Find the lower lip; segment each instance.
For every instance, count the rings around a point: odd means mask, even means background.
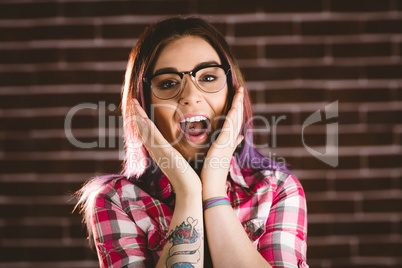
[[[197,136],[195,136],[189,135],[185,133],[184,134],[187,140],[191,141],[192,142],[199,142],[203,140],[208,136],[206,132],[205,132]]]

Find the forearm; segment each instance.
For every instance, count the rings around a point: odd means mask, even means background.
[[[206,233],[208,237],[208,242],[214,267],[239,267],[271,267],[268,263],[253,246],[242,226],[238,218],[230,206],[222,205],[209,208],[204,212],[204,214]]]
[[[194,267],[203,267],[203,253],[204,243],[203,234],[204,236],[201,190],[197,193],[185,194],[177,194],[175,208],[169,228],[168,236],[159,261],[155,267],[170,267],[176,263],[190,263]]]

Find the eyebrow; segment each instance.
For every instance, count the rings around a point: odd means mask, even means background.
[[[193,71],[206,66],[216,65],[220,65],[219,63],[214,60],[210,61],[208,61],[199,63],[190,71]],[[154,75],[161,73],[172,72],[177,72],[179,71],[175,68],[171,67],[165,67],[167,68],[162,68],[155,71]]]

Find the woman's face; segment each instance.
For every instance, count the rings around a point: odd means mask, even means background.
[[[166,100],[162,100],[151,94],[151,116],[160,131],[167,140],[176,149],[188,160],[199,160],[208,150],[211,144],[211,138],[216,138],[217,133],[222,121],[222,116],[225,111],[228,92],[227,83],[220,92],[212,93],[207,93],[199,89],[196,85],[193,78],[189,73],[183,76],[183,88],[178,95],[173,98]],[[212,46],[202,38],[192,36],[188,36],[175,41],[163,48],[154,65],[153,74],[169,69],[178,72],[183,72],[192,71],[202,65],[220,65],[221,63],[219,56]]]

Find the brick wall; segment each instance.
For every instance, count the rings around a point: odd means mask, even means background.
[[[75,200],[70,196],[87,179],[95,174],[115,173],[120,169],[119,150],[119,114],[120,92],[127,56],[145,25],[167,15],[188,14],[198,15],[208,19],[220,29],[234,49],[246,78],[254,104],[253,109],[259,117],[259,145],[270,144],[263,152],[280,162],[286,162],[303,183],[308,200],[309,216],[308,261],[311,267],[402,267],[401,218],[402,66],[401,62],[402,40],[402,0],[259,0],[237,1],[188,0],[112,1],[1,0],[0,6],[0,267],[97,267],[96,256],[87,246],[79,215],[71,213]],[[334,167],[313,156],[307,148],[328,156],[324,160],[338,155],[339,163]],[[326,120],[325,106],[337,101],[338,115]],[[72,133],[65,133],[66,114],[75,107],[77,111],[72,119]],[[319,109],[322,120],[308,126],[303,125]],[[88,145],[86,149],[76,147],[67,136]],[[87,108],[78,109],[83,103],[87,103]],[[340,150],[336,151],[336,136]]]

